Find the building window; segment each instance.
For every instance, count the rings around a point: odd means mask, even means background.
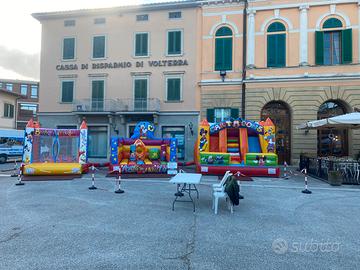
[[[106,44],[106,40],[105,36],[94,36],[93,39],[93,57],[94,59],[99,58],[105,58],[106,53],[105,52]]]
[[[28,120],[33,117],[36,117],[37,111],[37,104],[35,104],[21,103],[20,106],[19,118],[21,115],[22,119],[24,117],[28,118],[26,119]]]
[[[74,81],[62,81],[61,94],[61,102],[65,103],[69,103],[73,102],[74,88]]]
[[[75,58],[75,38],[64,38],[63,41],[63,60],[71,60]]]
[[[36,85],[31,85],[31,98],[38,98],[38,86]]]
[[[136,21],[148,21],[149,19],[149,18],[148,14],[139,14],[141,15],[136,15]]]
[[[6,83],[6,90],[11,91],[13,91],[13,84],[11,83]]]
[[[28,86],[29,85],[22,84],[20,87],[21,95],[26,96],[27,96]]]
[[[93,80],[92,83],[92,111],[104,111],[104,101],[105,81],[103,80]]]
[[[134,110],[137,111],[145,111],[147,110],[147,106],[148,98],[147,100],[148,94],[148,78],[135,78],[134,81]]]
[[[237,119],[239,116],[239,109],[235,108],[215,108],[213,109],[207,109],[207,118],[208,122],[214,123],[224,121],[231,118]]]
[[[168,39],[167,46],[168,46],[167,50],[167,54],[170,55],[181,55],[182,53],[182,31],[180,30],[177,30],[173,31],[168,31]]]
[[[286,29],[284,25],[279,22],[274,22],[268,27],[267,32],[267,67],[284,67],[286,64]]]
[[[64,22],[64,26],[67,27],[71,27],[75,26],[76,23],[75,20],[65,20]]]
[[[183,126],[163,126],[162,129],[162,138],[177,138],[178,148],[177,156],[179,160],[184,160],[185,156],[185,127]]]
[[[12,104],[4,103],[4,117],[9,118],[13,118],[14,116],[14,105]]]
[[[136,33],[135,36],[135,56],[139,57],[144,56],[149,56],[149,34],[147,33]]]
[[[95,18],[94,20],[94,24],[98,24],[97,25],[101,24],[105,24],[106,22],[106,18]]]
[[[233,47],[233,39],[232,34],[233,36],[232,30],[228,27],[224,26],[217,30],[217,31],[215,35],[215,70],[218,71],[232,70]]]
[[[107,158],[108,141],[108,130],[107,126],[89,126],[88,129],[89,138],[88,147],[88,154],[89,158]]]
[[[315,36],[316,46],[316,53],[315,51],[317,65],[326,65],[347,64],[352,62],[352,29],[343,29],[343,23],[338,19],[334,18],[330,18],[325,21],[322,28],[322,31],[316,31]]]
[[[182,12],[180,11],[176,11],[178,12],[169,12],[169,19],[178,19],[182,17]]]
[[[167,95],[167,101],[181,101],[182,85],[182,78],[180,77],[168,77],[167,79],[166,77]]]
[[[318,156],[348,156],[348,133],[347,129],[342,129],[338,128],[336,129],[326,129],[318,131]],[[318,119],[323,119],[340,115],[346,114],[347,112],[346,108],[339,102],[335,101],[327,101],[320,106],[318,112]]]

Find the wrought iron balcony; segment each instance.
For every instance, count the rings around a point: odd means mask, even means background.
[[[160,100],[156,98],[150,98],[146,99],[85,99],[75,100],[73,104],[73,111],[78,112],[155,112],[160,111]]]

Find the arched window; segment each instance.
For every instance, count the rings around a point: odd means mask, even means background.
[[[318,131],[318,156],[344,156],[348,155],[348,133],[346,129],[326,129]],[[320,106],[318,112],[318,119],[323,119],[340,115],[347,113],[346,108],[340,103],[336,101],[327,101]]]
[[[336,18],[329,18],[323,23],[322,27],[322,31],[316,31],[316,64],[321,65],[331,65],[351,63],[352,61],[352,29],[344,29],[342,21]]]
[[[339,64],[341,63],[341,29],[343,26],[341,21],[335,18],[331,18],[327,20],[326,20],[323,25],[324,33],[324,64],[326,65]]]
[[[286,29],[284,25],[279,22],[275,22],[271,24],[270,25],[267,30],[267,66],[270,67],[284,67],[286,64]]]
[[[220,28],[216,31],[215,38],[215,70],[217,71],[221,71],[232,70],[233,47],[233,35],[232,30],[228,27],[225,26]]]

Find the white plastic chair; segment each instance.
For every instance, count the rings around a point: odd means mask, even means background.
[[[229,177],[233,175],[234,174],[230,173],[230,171],[226,171],[221,181],[218,183],[212,185],[213,191],[214,192],[218,190],[221,190],[221,187],[225,185],[225,183],[228,178]]]
[[[218,184],[213,185],[213,190],[212,210],[213,208],[216,215],[218,213],[218,209],[219,199],[221,198],[225,198],[228,208],[231,212],[232,214],[233,212],[233,206],[226,192],[225,193],[225,188],[226,180],[233,174],[229,172],[231,171],[227,171],[224,176],[220,183]]]

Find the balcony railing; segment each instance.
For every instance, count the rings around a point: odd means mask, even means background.
[[[80,112],[147,112],[160,111],[160,100],[155,98],[150,98],[146,99],[85,99],[75,100],[73,104],[73,111]]]

